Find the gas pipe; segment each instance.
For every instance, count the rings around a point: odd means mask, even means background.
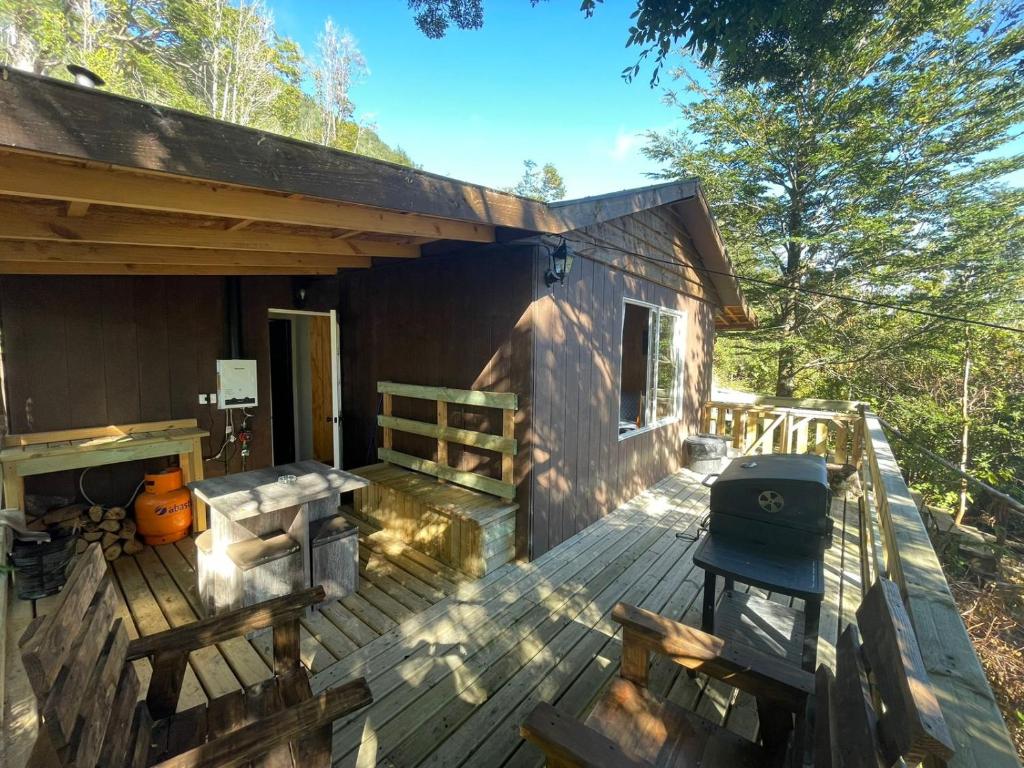
[[[172,467],[157,473],[146,473],[144,479],[144,492],[137,497],[134,508],[138,532],[149,545],[165,544],[179,540],[185,537],[192,524],[191,492],[183,486],[181,468]]]

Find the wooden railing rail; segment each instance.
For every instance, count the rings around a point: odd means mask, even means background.
[[[382,414],[378,415],[378,423],[383,433],[382,447],[378,448],[378,459],[510,500],[515,497],[514,468],[514,457],[517,451],[517,442],[514,437],[515,414],[519,401],[515,393],[492,392],[413,385],[380,381],[376,388],[383,398]],[[501,454],[501,480],[477,473],[456,469],[449,466],[448,453],[449,442],[494,451]],[[502,434],[498,435],[448,426],[448,404],[459,404],[498,409],[502,412]],[[435,438],[437,442],[437,461],[416,457],[393,449],[394,431]],[[393,416],[393,397],[403,397],[436,401],[437,422],[426,422]]]
[[[947,765],[1000,768],[1020,765],[1000,711],[949,589],[941,564],[933,548],[919,510],[905,482],[878,417],[864,409],[862,419],[865,436],[862,475],[865,493],[862,499],[862,556],[866,586],[880,573],[898,583],[920,644],[926,667],[944,716],[957,743],[957,752]]]
[[[705,404],[702,422],[702,432],[732,437],[732,446],[744,454],[795,453],[811,453],[823,456],[837,464],[855,463],[861,452],[863,437],[860,414],[853,410],[845,412],[805,407],[809,403],[845,403],[845,401],[813,401],[770,398],[773,402],[738,402],[714,400]]]

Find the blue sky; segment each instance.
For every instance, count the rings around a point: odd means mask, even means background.
[[[636,50],[624,47],[633,0],[606,0],[589,20],[579,11],[579,0],[549,0],[532,7],[529,0],[486,0],[484,29],[474,31],[451,30],[443,40],[428,40],[416,27],[405,0],[265,0],[273,12],[278,32],[296,40],[309,55],[315,51],[315,39],[328,16],[354,35],[369,67],[369,76],[350,91],[359,118],[374,123],[385,142],[401,146],[426,170],[494,187],[510,186],[520,179],[523,159],[555,163],[564,177],[569,198],[592,195],[653,183],[645,174],[659,168],[641,155],[644,131],[684,127],[676,109],[662,103],[662,89],[648,87],[649,68],[629,85],[619,77],[623,68],[636,62]],[[1007,178],[1013,185],[1024,185],[1023,170]],[[1006,151],[1024,151],[1024,139],[1017,139]]]
[[[308,54],[314,52],[315,38],[328,15],[354,35],[366,59],[371,74],[350,92],[359,117],[373,121],[385,142],[401,145],[423,169],[496,187],[511,185],[521,176],[523,159],[554,162],[564,176],[570,198],[652,183],[644,174],[658,168],[640,154],[643,130],[677,127],[676,111],[661,102],[662,90],[648,87],[648,71],[630,85],[620,78],[621,69],[635,61],[635,51],[624,48],[631,2],[608,0],[591,20],[585,19],[576,0],[552,0],[532,7],[528,0],[488,0],[484,28],[476,31],[451,30],[445,40],[429,40],[416,28],[405,0],[268,0],[279,32],[296,40]]]

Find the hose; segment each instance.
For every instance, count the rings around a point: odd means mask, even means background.
[[[84,480],[86,475],[93,467],[88,467],[83,470],[79,478],[79,490],[83,498],[92,506],[101,506],[91,499],[86,492],[84,486]],[[125,504],[121,505],[124,509],[129,509],[145,482],[144,478],[138,484],[128,500]]]

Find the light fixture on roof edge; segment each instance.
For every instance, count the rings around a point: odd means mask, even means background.
[[[551,250],[549,256],[550,262],[544,277],[546,286],[551,287],[557,282],[564,285],[565,279],[571,270],[574,258],[564,239],[556,248]]]

